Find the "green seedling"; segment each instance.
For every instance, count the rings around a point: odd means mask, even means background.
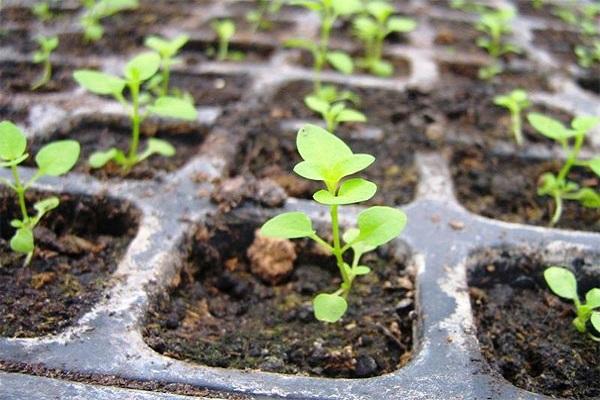
[[[348,307],[347,300],[355,278],[370,273],[370,268],[359,263],[363,255],[396,238],[403,230],[407,221],[406,215],[396,208],[377,206],[368,208],[358,215],[356,228],[349,228],[340,238],[339,207],[343,205],[355,204],[369,200],[375,195],[378,186],[363,178],[347,178],[370,166],[376,160],[373,156],[366,154],[355,154],[342,140],[318,126],[307,125],[298,132],[296,143],[298,150],[303,160],[294,167],[294,172],[304,178],[323,182],[325,188],[315,193],[312,198],[317,202],[330,208],[332,243],[327,242],[317,234],[309,217],[301,212],[288,212],[275,217],[265,223],[259,233],[266,237],[289,239],[306,238],[312,239],[335,257],[343,281],[339,289],[332,293],[320,293],[313,300],[314,315],[318,320],[332,323],[341,319]],[[353,257],[350,265],[344,259],[344,255],[349,249],[353,249]]]
[[[523,143],[522,124],[522,111],[531,105],[527,94],[524,90],[516,89],[506,95],[502,95],[494,97],[494,103],[499,106],[505,107],[509,110],[511,117],[511,129],[516,142],[520,147]]]
[[[529,113],[528,118],[529,122],[539,133],[559,143],[566,155],[566,159],[558,174],[548,173],[542,174],[538,188],[538,196],[549,196],[554,199],[555,209],[550,225],[554,227],[559,221],[562,214],[564,200],[578,201],[581,205],[587,208],[600,208],[600,193],[592,188],[584,187],[568,179],[569,174],[573,167],[583,167],[591,169],[600,178],[600,156],[590,160],[581,160],[579,156],[585,137],[594,127],[600,123],[600,117],[579,116],[573,119],[570,128],[565,127],[561,122],[537,113]]]
[[[324,67],[329,64],[334,68],[344,74],[351,74],[354,69],[354,64],[352,58],[346,53],[342,51],[334,51],[329,49],[330,35],[334,24],[340,16],[350,16],[362,10],[362,5],[360,0],[291,0],[289,4],[302,6],[318,14],[321,22],[320,31],[320,37],[318,43],[308,39],[298,38],[287,40],[285,43],[287,47],[303,49],[311,53],[313,60],[314,82],[314,94],[320,92],[321,88],[321,74]]]
[[[48,21],[54,17],[51,10],[51,6],[49,1],[40,1],[32,6],[32,12],[36,17],[40,21],[44,22]]]
[[[575,53],[577,57],[579,65],[584,68],[588,68],[592,67],[595,63],[600,63],[600,40],[595,40],[591,46],[579,45],[575,46]]]
[[[366,116],[362,113],[354,109],[348,107],[344,101],[338,101],[330,102],[320,97],[313,95],[305,97],[304,101],[306,106],[313,111],[320,114],[326,124],[328,132],[335,132],[341,122],[366,122]]]
[[[471,0],[451,0],[449,5],[453,8],[461,10],[465,12],[472,13],[477,13],[479,14],[487,11],[490,9],[485,5],[480,2]]]
[[[33,62],[39,64],[43,64],[43,71],[40,77],[32,84],[31,89],[36,90],[44,86],[50,81],[52,74],[52,66],[50,58],[53,51],[58,47],[59,41],[58,37],[54,36],[51,37],[39,36],[35,38],[39,45],[39,49],[33,54]]]
[[[576,279],[573,273],[564,267],[553,266],[548,268],[544,272],[544,277],[548,285],[554,294],[562,298],[573,301],[575,306],[576,316],[573,321],[573,324],[578,331],[582,333],[588,332],[587,323],[590,322],[597,334],[600,333],[600,288],[593,288],[586,293],[584,305],[581,303],[578,292]],[[589,332],[589,335],[593,340],[600,341],[600,337]]]
[[[169,93],[169,84],[171,67],[181,62],[182,61],[175,57],[182,47],[188,42],[189,38],[187,35],[180,35],[170,41],[156,36],[147,37],[145,41],[145,46],[155,51],[161,57],[161,64],[160,69],[161,73],[155,76],[150,84],[151,87],[160,88],[157,92],[157,96],[167,96]]]
[[[140,98],[140,88],[143,83],[151,79],[159,70],[161,63],[161,57],[156,52],[147,52],[137,56],[128,62],[123,71],[123,77],[115,76],[92,70],[78,70],[74,72],[74,79],[85,89],[95,94],[112,96],[128,110],[132,123],[132,139],[127,154],[116,148],[112,148],[105,151],[93,153],[89,159],[90,167],[99,169],[112,160],[127,171],[136,164],[155,154],[169,157],[175,154],[175,148],[166,141],[154,138],[149,139],[147,149],[138,154],[141,122],[150,114],[162,117],[186,120],[194,120],[197,116],[197,112],[193,105],[188,101],[169,96],[159,97],[142,112]],[[123,93],[126,87],[132,100],[126,100]]]
[[[564,22],[576,28],[585,36],[593,36],[598,34],[598,28],[596,19],[600,12],[600,4],[595,3],[583,4],[579,4],[576,2],[570,2],[570,4],[562,5],[558,5],[553,8],[553,14],[560,18]]]
[[[37,169],[31,178],[25,182],[20,177],[17,167],[30,156],[26,152],[27,144],[26,137],[18,127],[9,121],[1,121],[0,126],[0,166],[11,169],[13,180],[0,178],[1,183],[16,193],[21,214],[21,219],[15,219],[11,221],[11,226],[17,229],[10,241],[10,248],[15,252],[26,254],[24,265],[29,265],[35,251],[34,229],[43,217],[50,211],[59,205],[59,199],[53,196],[37,202],[32,206],[37,213],[33,216],[29,214],[25,198],[26,191],[40,178],[46,176],[58,176],[63,175],[70,171],[78,160],[80,152],[80,146],[78,142],[71,140],[57,141],[46,145],[39,150],[35,157]]]
[[[104,29],[101,23],[102,19],[116,14],[123,11],[135,9],[139,7],[138,0],[82,0],[82,4],[86,11],[81,15],[80,24],[84,31],[84,39],[89,42],[98,41],[104,36]]]
[[[284,0],[258,0],[258,4],[257,9],[251,11],[246,14],[246,20],[251,24],[254,31],[263,30],[269,30],[273,28],[272,18],[279,13],[284,3]]]
[[[384,41],[387,36],[395,32],[400,33],[406,33],[416,29],[416,23],[413,19],[409,18],[393,16],[394,11],[394,7],[386,1],[371,1],[365,5],[365,14],[357,16],[353,22],[353,29],[355,34],[364,45],[365,52],[365,56],[357,61],[357,65],[375,75],[386,77],[393,75],[394,71],[394,66],[389,62],[382,59]]]
[[[492,63],[489,65],[480,69],[479,74],[480,79],[489,80],[503,71],[501,57],[510,53],[520,53],[520,49],[514,45],[504,41],[506,35],[510,34],[512,30],[510,24],[516,14],[512,7],[508,7],[497,10],[487,11],[481,14],[479,21],[475,27],[486,35],[477,39],[477,45],[486,50],[492,59]]]
[[[211,23],[211,27],[217,36],[218,40],[218,50],[211,49],[211,53],[216,53],[216,59],[220,61],[230,60],[233,61],[242,61],[245,57],[244,53],[237,51],[230,51],[230,42],[236,31],[235,23],[229,19],[224,19],[222,20],[216,20]]]
[[[545,0],[531,0],[531,3],[533,8],[538,10],[542,9],[542,8],[544,4]]]

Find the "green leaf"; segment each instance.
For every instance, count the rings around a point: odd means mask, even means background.
[[[325,322],[333,323],[336,322],[342,318],[346,311],[348,306],[346,301],[343,297],[333,294],[320,293],[313,300],[313,306],[316,319]]]
[[[551,290],[558,296],[567,299],[574,300],[578,300],[577,285],[576,278],[572,272],[565,268],[553,266],[548,268],[544,271],[544,277]]]
[[[330,104],[326,101],[316,96],[308,96],[304,98],[305,105],[310,109],[318,113],[324,114],[328,112],[330,107]]]
[[[315,193],[313,197],[315,201],[325,205],[344,205],[358,203],[371,199],[375,194],[377,190],[377,186],[373,183],[367,180],[360,178],[353,178],[342,183],[336,197],[327,190],[321,190]]]
[[[316,51],[317,47],[317,46],[314,42],[307,39],[297,38],[293,38],[285,41],[284,42],[284,46],[290,48],[295,48],[304,49],[312,52]]]
[[[59,201],[58,197],[53,196],[42,200],[35,203],[33,207],[38,213],[39,215],[43,215],[47,213],[47,212],[56,208],[60,203],[60,199]]]
[[[326,54],[326,58],[329,63],[337,70],[345,74],[352,74],[354,68],[354,64],[351,57],[347,54],[341,51],[331,51]]]
[[[190,37],[184,34],[178,36],[172,40],[167,40],[157,36],[151,36],[145,39],[144,45],[150,48],[160,54],[164,58],[170,58],[174,56],[179,50],[182,47],[186,44]]]
[[[596,175],[600,176],[600,156],[589,161],[588,165]]]
[[[382,77],[388,77],[393,75],[394,71],[394,66],[390,63],[384,60],[374,60],[370,67],[371,72],[376,75]]]
[[[600,332],[600,312],[593,312],[590,320],[592,325],[596,331]]]
[[[390,15],[394,12],[394,7],[386,1],[369,1],[365,7],[366,11],[378,20],[380,21],[384,21],[388,19]]]
[[[191,121],[195,120],[197,117],[197,111],[193,104],[186,100],[180,98],[169,96],[158,97],[152,106],[148,107],[148,111],[162,117],[173,118]]]
[[[304,160],[328,170],[332,168],[339,162],[352,157],[353,154],[350,148],[339,138],[320,127],[312,124],[308,124],[299,130],[296,141],[297,148],[301,156]]]
[[[155,154],[158,154],[162,156],[169,157],[174,156],[177,150],[168,142],[164,140],[153,138],[149,138],[147,146],[144,152],[138,157],[138,161],[142,161]]]
[[[322,180],[326,180],[326,177],[322,170],[320,165],[306,161],[302,161],[295,166],[293,170],[297,174],[305,178],[305,179],[321,181]]]
[[[339,112],[339,113],[335,119],[339,122],[366,122],[366,116],[362,113],[358,111],[351,109],[344,109]]]
[[[560,122],[552,118],[547,117],[541,114],[535,113],[529,113],[527,117],[530,124],[539,132],[543,135],[553,140],[562,141],[574,136],[576,132],[568,129]]]
[[[147,80],[156,74],[159,70],[161,61],[160,57],[157,53],[152,51],[143,53],[136,56],[127,63],[124,69],[124,75],[129,81],[140,82]]]
[[[371,272],[371,270],[369,267],[365,266],[357,266],[354,270],[354,275],[359,276],[365,275]]]
[[[388,21],[387,26],[388,30],[392,32],[406,33],[414,30],[417,26],[417,25],[414,19],[403,17],[391,17]]]
[[[318,11],[322,10],[322,5],[319,1],[311,0],[290,0],[288,4],[295,6],[301,6],[306,8],[312,11]]]
[[[592,309],[599,308],[600,306],[600,288],[594,288],[590,290],[589,290],[586,295],[586,306],[587,306]]]
[[[10,246],[13,251],[21,253],[31,253],[34,249],[34,240],[33,233],[31,229],[26,227],[18,228],[10,241]]]
[[[92,168],[101,168],[110,161],[116,158],[120,150],[115,148],[111,148],[110,150],[104,151],[95,152],[90,155],[88,162]]]
[[[375,206],[363,211],[359,214],[357,224],[360,231],[357,241],[364,242],[368,245],[377,247],[382,245],[399,236],[405,227],[407,222],[406,214],[402,211],[394,208],[381,206]]]
[[[126,82],[120,78],[107,74],[91,70],[76,70],[73,75],[74,78],[80,86],[93,93],[101,95],[112,95],[121,93],[125,86]]]
[[[289,239],[308,237],[312,236],[315,232],[312,227],[312,222],[308,216],[301,212],[289,212],[277,216],[269,220],[261,227],[260,232],[261,236]]]
[[[371,165],[375,160],[373,156],[366,154],[354,154],[349,157],[340,161],[335,165],[327,171],[326,177],[330,180],[336,182],[345,177],[356,173],[365,169]]]
[[[221,39],[225,40],[229,40],[234,36],[236,28],[233,21],[229,19],[219,20],[215,21],[210,25],[213,29]]]
[[[600,123],[600,118],[596,117],[588,116],[577,116],[572,120],[571,125],[573,129],[579,133],[586,133],[588,132]]]
[[[600,208],[600,193],[591,188],[582,188],[577,192],[569,195],[568,198],[579,201],[584,207],[589,208]]]
[[[70,171],[76,163],[79,157],[80,151],[80,146],[78,142],[73,140],[61,140],[46,145],[40,149],[35,158],[36,163],[39,169],[40,174],[52,176],[60,176]]]
[[[344,16],[350,15],[358,12],[362,10],[362,4],[360,0],[331,0],[331,5],[335,13],[339,15]]]
[[[0,157],[5,160],[13,160],[21,157],[24,155],[26,148],[26,138],[22,131],[16,125],[9,121],[2,121],[0,124]]]

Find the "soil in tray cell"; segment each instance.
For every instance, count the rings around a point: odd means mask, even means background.
[[[234,60],[228,59],[227,62],[234,62],[257,63],[267,62],[275,50],[272,45],[255,43],[249,42],[231,41],[228,48],[231,56],[238,55],[242,57],[238,60]],[[186,58],[188,63],[195,63],[211,61],[216,61],[216,56],[218,45],[216,40],[204,39],[196,39],[192,38],[188,42],[182,49],[182,55]]]
[[[333,324],[320,323],[313,317],[312,298],[319,292],[335,290],[339,284],[338,272],[332,257],[325,255],[313,245],[303,241],[255,241],[255,231],[260,224],[245,216],[230,216],[213,218],[208,226],[200,228],[192,239],[189,256],[180,275],[174,279],[172,291],[159,297],[148,313],[144,334],[146,342],[159,353],[171,357],[217,367],[260,370],[283,373],[342,378],[352,378],[374,376],[393,371],[407,364],[413,348],[414,289],[413,276],[402,260],[392,258],[390,247],[364,257],[364,263],[372,268],[373,272],[355,281],[347,313],[340,322]],[[278,265],[282,260],[288,260],[286,267]],[[251,259],[260,266],[251,268]],[[273,270],[287,274],[272,275]]]
[[[157,123],[149,120],[142,124],[139,152],[146,148],[146,138],[155,137],[167,141],[176,148],[176,154],[172,157],[165,157],[158,155],[154,155],[136,165],[127,172],[117,165],[111,162],[101,169],[91,169],[88,163],[89,156],[95,151],[105,151],[113,147],[120,149],[127,152],[131,141],[131,129],[130,122],[87,118],[71,127],[61,129],[42,141],[33,142],[33,154],[44,144],[55,140],[70,139],[77,140],[81,145],[81,157],[74,171],[91,174],[101,179],[115,178],[132,179],[150,179],[161,173],[167,173],[172,172],[183,166],[188,160],[197,154],[206,135],[206,128],[175,121],[163,124]]]
[[[600,350],[597,343],[586,335],[579,333],[573,326],[574,308],[571,302],[561,300],[550,291],[543,277],[543,272],[548,266],[538,254],[525,254],[514,251],[494,250],[478,255],[479,260],[469,272],[470,293],[481,351],[488,364],[484,368],[501,375],[516,386],[528,391],[566,399],[597,399],[600,395]],[[582,300],[587,290],[600,286],[600,265],[588,258],[571,258],[564,265],[576,273]]]
[[[44,217],[35,232],[36,252],[29,266],[23,266],[24,256],[10,251],[9,242],[15,230],[8,224],[12,219],[21,217],[14,193],[4,189],[0,193],[0,210],[3,217],[0,222],[0,335],[8,337],[34,337],[57,333],[72,324],[100,300],[109,283],[109,278],[136,232],[139,218],[138,213],[130,205],[105,198],[95,198],[79,195],[59,194],[60,206]],[[53,195],[34,193],[27,196],[27,204],[31,205],[36,201]]]
[[[195,74],[177,71],[171,73],[170,87],[192,95],[196,106],[224,106],[233,102],[240,100],[246,90],[247,90],[251,83],[250,76],[239,74],[226,75],[214,73]]]
[[[39,88],[34,92],[31,91],[31,85],[39,79],[43,71],[42,65],[31,62],[3,61],[0,64],[0,91],[6,93],[20,93],[24,92],[39,93],[43,93],[67,91],[73,89],[76,84],[72,77],[73,67],[65,65],[53,65],[52,76],[51,80],[45,85]]]
[[[510,156],[497,156],[473,146],[467,149],[459,149],[454,153],[451,167],[458,200],[470,211],[491,218],[511,222],[544,226],[548,225],[554,212],[554,202],[549,196],[537,196],[537,183],[540,176],[546,172],[557,173],[563,164],[550,160],[526,159]],[[573,230],[600,231],[600,213],[597,209],[585,208],[577,202],[565,200],[562,217],[556,227]],[[569,176],[570,180],[574,181],[585,187],[600,189],[600,179],[593,173],[580,168],[574,168]]]

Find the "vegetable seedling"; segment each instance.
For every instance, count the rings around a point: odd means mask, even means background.
[[[357,61],[357,65],[375,75],[386,77],[393,75],[394,71],[394,66],[389,62],[382,59],[384,41],[387,36],[395,32],[400,33],[406,33],[416,29],[416,23],[413,19],[403,17],[393,16],[394,11],[394,7],[386,1],[371,1],[365,5],[365,14],[357,16],[353,22],[353,29],[355,34],[364,45],[365,52],[365,56]]]
[[[170,71],[172,66],[181,62],[176,57],[177,54],[184,45],[188,42],[189,38],[187,35],[180,35],[175,38],[170,40],[155,36],[148,37],[145,41],[145,46],[155,51],[161,58],[160,73],[153,78],[150,87],[160,87],[157,94],[160,96],[167,96],[169,92]]]
[[[81,27],[84,29],[84,39],[89,42],[99,41],[104,36],[104,29],[101,23],[102,19],[116,14],[123,11],[135,9],[139,7],[138,0],[82,0],[82,5],[84,6],[85,10],[81,17],[80,22]]]
[[[585,303],[581,303],[578,292],[576,279],[573,273],[564,267],[553,266],[548,268],[544,272],[544,277],[548,285],[554,294],[562,298],[573,301],[575,307],[576,315],[572,323],[579,332],[584,333],[588,332],[587,323],[590,322],[596,332],[600,332],[600,288],[593,288],[586,293],[585,299]],[[591,338],[600,342],[600,337],[596,336],[592,333],[588,333]]]
[[[33,54],[33,62],[39,64],[43,64],[43,71],[41,75],[31,86],[31,90],[36,90],[44,86],[50,81],[52,74],[52,66],[50,58],[53,51],[58,47],[59,41],[58,37],[54,36],[51,37],[39,36],[35,38],[39,45],[39,49]]]
[[[338,137],[315,125],[305,125],[298,133],[296,142],[298,150],[303,160],[294,167],[294,172],[304,178],[323,182],[325,188],[315,193],[312,198],[317,202],[330,208],[332,243],[327,242],[317,234],[309,217],[301,212],[290,212],[279,215],[266,222],[260,230],[260,234],[266,237],[289,239],[306,238],[312,239],[335,257],[343,281],[339,289],[332,293],[320,293],[313,300],[314,315],[318,320],[332,323],[341,319],[348,307],[347,300],[355,278],[370,273],[370,268],[359,263],[363,255],[396,238],[403,230],[407,221],[405,213],[395,208],[379,206],[371,207],[363,211],[358,215],[356,228],[348,229],[340,238],[339,207],[343,205],[355,204],[366,201],[373,197],[377,189],[376,184],[362,178],[346,178],[368,168],[376,160],[373,156],[366,154],[356,154]],[[345,263],[344,254],[352,248],[353,253],[351,264]]]
[[[246,19],[252,26],[253,31],[264,30],[269,30],[273,28],[272,17],[278,14],[282,7],[284,2],[283,0],[258,0],[257,9],[250,11],[246,14]]]
[[[509,110],[511,117],[511,129],[516,142],[520,147],[523,143],[522,124],[522,111],[531,106],[527,93],[523,90],[517,89],[505,95],[499,95],[494,98],[494,103],[499,106],[505,107]]]
[[[314,94],[320,93],[321,87],[321,74],[324,67],[328,64],[337,70],[344,74],[351,74],[354,69],[354,64],[352,58],[346,53],[342,51],[335,51],[329,50],[329,44],[331,32],[334,24],[340,16],[350,16],[362,10],[362,5],[360,0],[291,0],[289,4],[302,6],[317,13],[320,18],[320,37],[318,43],[314,43],[312,40],[300,38],[290,39],[285,42],[286,47],[303,49],[311,53],[313,60],[314,82]]]
[[[520,53],[520,49],[514,45],[504,41],[505,36],[512,31],[510,23],[515,16],[515,10],[511,7],[506,7],[501,9],[488,11],[481,14],[479,21],[476,25],[476,28],[486,35],[477,39],[477,45],[486,50],[492,58],[492,64],[481,68],[479,72],[480,79],[488,80],[501,73],[503,69],[501,61],[501,57],[509,53]]]
[[[588,68],[592,67],[595,63],[600,63],[600,40],[594,41],[590,47],[583,45],[577,45],[575,48],[575,53],[577,57],[579,65],[584,68]]]
[[[233,61],[241,61],[246,57],[242,52],[236,51],[230,51],[230,41],[235,34],[236,30],[235,23],[229,19],[224,19],[222,20],[216,20],[211,23],[211,27],[217,36],[218,40],[218,49],[216,52],[216,59],[220,61],[230,60]],[[215,52],[213,48],[211,52]]]
[[[326,122],[327,130],[332,133],[336,131],[340,123],[345,122],[366,122],[366,116],[362,113],[354,109],[347,107],[344,101],[338,101],[330,102],[320,97],[313,95],[308,95],[304,100],[306,106],[313,111],[320,114],[324,121]]]
[[[56,141],[46,145],[39,150],[35,157],[37,169],[31,178],[26,183],[20,177],[17,167],[30,156],[26,152],[27,144],[26,137],[20,129],[10,121],[1,121],[0,126],[0,166],[11,169],[13,178],[12,182],[0,177],[0,183],[14,191],[17,197],[22,219],[15,219],[11,221],[11,226],[17,229],[10,241],[10,248],[15,252],[26,254],[24,265],[29,265],[35,251],[34,229],[44,216],[59,205],[59,199],[53,196],[37,202],[32,206],[37,213],[33,216],[29,214],[25,198],[26,191],[40,178],[46,176],[58,176],[63,175],[70,171],[78,160],[80,152],[80,146],[78,142],[71,140]]]
[[[566,159],[558,174],[548,173],[543,174],[538,185],[538,196],[549,196],[554,199],[555,209],[549,225],[554,226],[559,222],[563,209],[563,200],[570,200],[577,201],[585,208],[600,208],[600,193],[592,188],[588,187],[583,187],[567,178],[573,167],[585,167],[590,169],[600,178],[600,156],[590,160],[582,160],[578,158],[586,136],[594,127],[600,123],[600,118],[587,116],[579,116],[573,119],[570,128],[565,127],[561,122],[537,113],[530,113],[527,120],[539,133],[559,143],[566,155]]]
[[[50,2],[48,1],[40,1],[32,6],[32,12],[36,17],[40,21],[44,22],[48,21],[54,17],[51,11]]]
[[[170,96],[164,96],[156,98],[153,104],[146,107],[145,111],[141,112],[140,91],[141,85],[150,79],[158,72],[161,62],[160,56],[154,52],[146,52],[135,57],[127,63],[124,69],[123,77],[115,76],[92,70],[78,70],[74,72],[74,79],[84,88],[94,94],[112,96],[128,110],[132,123],[132,138],[127,155],[121,149],[113,148],[92,154],[89,159],[89,163],[92,168],[101,168],[110,161],[113,161],[127,171],[136,164],[155,154],[169,157],[175,155],[175,148],[166,141],[150,137],[146,150],[138,154],[140,135],[140,123],[150,114],[170,118],[193,120],[197,118],[197,111],[189,101]],[[125,99],[123,92],[127,86],[131,98],[130,102]]]

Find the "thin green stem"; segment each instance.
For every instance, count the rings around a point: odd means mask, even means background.
[[[139,145],[140,127],[141,120],[140,116],[139,105],[139,88],[140,84],[139,81],[134,81],[129,84],[130,89],[132,98],[132,140],[129,151],[128,158],[128,164],[133,165],[137,162],[137,154]]]
[[[318,49],[314,55],[315,61],[314,65],[315,81],[314,85],[315,93],[320,93],[322,85],[321,80],[321,73],[325,64],[327,51],[328,52],[331,30],[336,18],[333,14],[331,10],[325,9],[322,18],[322,23],[320,33],[320,39]]]
[[[563,200],[560,193],[556,193],[553,197],[554,197],[555,203],[555,210],[552,218],[550,224],[550,226],[555,226],[561,218],[563,206]]]
[[[220,36],[219,41],[219,49],[217,59],[220,61],[225,61],[227,58],[229,45],[229,41],[225,38]]]
[[[334,205],[330,207],[330,212],[332,224],[333,248],[333,252],[336,258],[337,264],[341,274],[343,281],[342,287],[343,289],[343,297],[347,297],[351,286],[352,280],[348,275],[344,267],[344,261],[342,257],[340,238],[339,220],[338,211],[338,205]]]
[[[29,222],[30,218],[27,211],[25,200],[25,190],[20,180],[17,168],[15,165],[11,165],[12,176],[13,174],[15,192],[17,193],[18,200],[20,208],[23,218],[23,222],[25,223]]]
[[[512,127],[514,136],[516,141],[517,145],[521,146],[523,143],[522,124],[520,112],[517,110],[511,112]]]
[[[567,160],[565,164],[561,169],[559,173],[558,178],[559,182],[564,182],[574,164],[575,164],[578,158],[584,139],[584,135],[580,134],[575,137],[575,143],[568,156]]]

